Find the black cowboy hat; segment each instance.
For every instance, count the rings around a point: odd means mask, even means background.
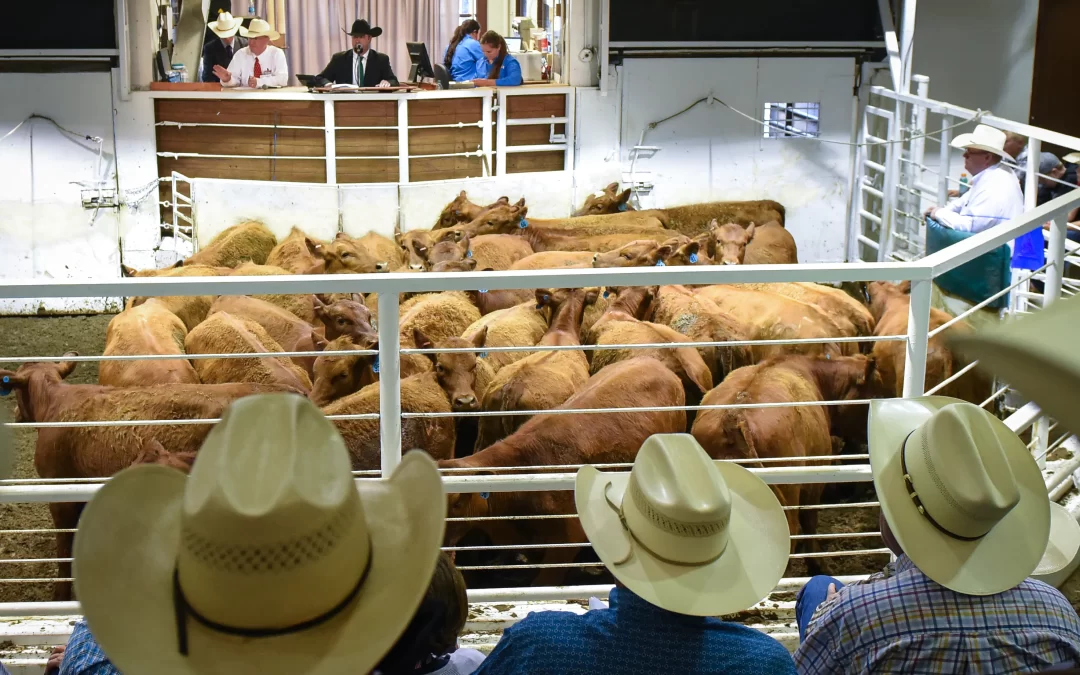
[[[351,30],[346,33],[352,37],[368,35],[372,37],[379,37],[383,32],[380,27],[371,27],[367,20],[358,19],[353,22]]]

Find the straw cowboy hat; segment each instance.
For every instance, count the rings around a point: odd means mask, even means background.
[[[1080,355],[1076,345],[1076,337],[1080,330],[1080,297],[1057,301],[1041,312],[1012,320],[991,329],[952,339],[949,345],[967,356],[981,361],[987,368],[1035,402],[1048,414],[1074,434],[1080,434]]]
[[[247,28],[241,27],[239,30],[241,36],[249,39],[263,37],[269,37],[271,41],[280,39],[280,33],[272,29],[266,21],[261,19],[252,19]]]
[[[952,147],[960,149],[972,148],[989,152],[1014,161],[1012,156],[1004,151],[1006,133],[988,125],[976,125],[974,132],[957,135],[951,142]]]
[[[230,12],[220,11],[216,21],[212,21],[207,24],[210,30],[216,35],[221,38],[226,38],[234,36],[241,27],[242,23],[242,19],[233,17]]]
[[[1063,157],[1061,161],[1073,164],[1080,164],[1080,152],[1071,152]]]
[[[631,472],[601,472],[588,465],[577,473],[575,497],[581,523],[600,560],[623,585],[646,601],[675,613],[700,616],[717,616],[749,608],[772,591],[784,573],[789,555],[789,531],[783,509],[769,486],[751,472],[733,463],[712,461],[690,434],[660,434],[649,437],[640,449]]]
[[[1080,550],[1080,526],[1073,515],[1064,507],[1059,504],[1051,502],[1051,522],[1049,539],[1046,551],[1031,576],[1036,578],[1051,579],[1058,572],[1072,566]]]
[[[1036,569],[1046,550],[1050,527],[1050,507],[1042,475],[1026,444],[1001,421],[978,406],[948,397],[933,396],[904,400],[881,400],[871,403],[869,423],[869,451],[875,487],[883,514],[902,549],[925,575],[948,589],[971,595],[990,595],[1015,587]]]
[[[347,34],[353,37],[368,35],[374,38],[379,37],[383,31],[381,27],[371,27],[367,20],[357,19],[353,23],[350,31],[347,31]]]
[[[446,505],[435,463],[421,451],[409,452],[388,480],[354,483],[348,451],[336,429],[306,397],[275,394],[250,396],[233,403],[207,437],[189,476],[160,465],[143,465],[120,472],[99,491],[85,509],[74,545],[75,587],[90,629],[112,662],[127,675],[231,674],[236,672],[333,675],[368,672],[389,649],[411,619],[429,585],[443,536]]]

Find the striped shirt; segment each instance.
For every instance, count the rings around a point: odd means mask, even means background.
[[[906,556],[902,556],[867,581],[843,587],[837,595],[821,604],[808,625],[806,638],[795,654],[796,669],[801,675],[834,674],[905,673],[914,675],[959,674],[1001,675],[1034,672],[1055,666],[1080,664],[1080,618],[1061,592],[1042,582],[1030,579],[1005,592],[988,596],[971,596],[952,591],[927,578]]]

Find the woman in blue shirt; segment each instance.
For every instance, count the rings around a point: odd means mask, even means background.
[[[480,23],[474,19],[468,19],[456,29],[446,52],[444,63],[453,81],[467,81],[473,79],[478,69],[478,64],[485,61],[478,38],[480,34]]]
[[[481,37],[480,44],[485,59],[477,64],[477,70],[473,81],[477,87],[492,86],[520,86],[523,81],[521,67],[517,60],[508,53],[507,44],[501,35],[494,31],[489,30]]]

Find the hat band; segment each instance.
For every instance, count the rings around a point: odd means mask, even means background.
[[[614,485],[609,481],[604,489],[604,498],[609,507],[616,512],[622,527],[630,536],[633,541],[652,557],[664,563],[684,567],[701,567],[711,564],[720,558],[726,549],[722,550],[716,555],[709,559],[697,562],[689,562],[672,560],[658,554],[642,542],[629,527],[622,509],[621,505],[615,505],[611,500],[607,491]],[[633,555],[632,547],[627,556],[621,560],[611,563],[616,566],[620,566],[629,562]]]
[[[937,522],[927,511],[923,503],[916,492],[914,485],[907,468],[906,457],[906,453],[908,441],[915,430],[912,430],[905,439],[900,455],[902,473],[909,496],[916,507],[919,513],[923,517],[938,530],[949,537],[962,541],[976,541],[982,538],[982,536],[970,537],[959,535],[949,530]]]
[[[187,600],[180,585],[178,568],[174,568],[173,581],[173,596],[179,654],[186,657],[188,653],[188,641],[187,620],[189,616],[205,627],[216,632],[240,637],[255,638],[275,637],[304,631],[327,622],[345,610],[358,595],[371,569],[374,550],[370,545],[369,537],[369,553],[367,563],[355,586],[349,591],[342,601],[325,613],[303,622],[280,628],[247,628],[231,626],[215,622],[201,615]]]

